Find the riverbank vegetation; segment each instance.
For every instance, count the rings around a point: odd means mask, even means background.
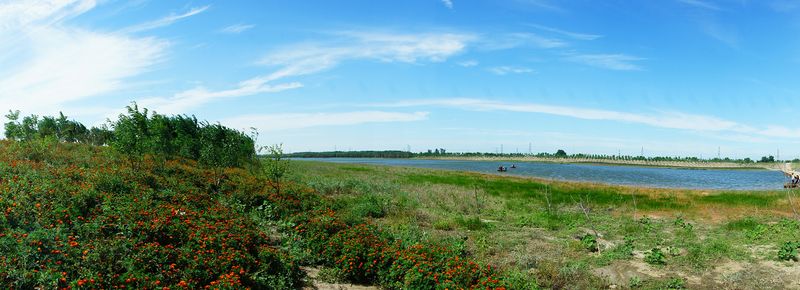
[[[759,169],[764,168],[777,169],[786,162],[792,163],[795,167],[800,166],[800,159],[790,160],[778,160],[773,156],[765,156],[756,161],[749,158],[733,159],[728,157],[722,158],[718,157],[705,159],[696,157],[664,156],[647,157],[643,156],[593,154],[569,154],[562,149],[554,153],[496,153],[474,152],[449,152],[444,149],[438,148],[424,152],[397,151],[338,151],[316,152],[298,152],[289,154],[286,156],[297,158],[411,158],[434,159],[473,160],[520,161],[566,163],[589,163],[646,166],[700,168],[752,168]]]
[[[198,121],[193,117],[150,114],[133,106],[108,128],[108,139],[98,146],[79,138],[63,138],[63,128],[49,131],[34,116],[20,122],[11,119],[6,125],[13,132],[9,139],[0,141],[0,265],[0,285],[21,289],[242,289],[295,289],[310,284],[302,267],[323,267],[323,276],[336,281],[377,285],[389,289],[494,289],[515,288],[489,263],[476,261],[461,241],[426,239],[423,232],[415,233],[390,231],[375,220],[389,213],[378,207],[343,208],[338,200],[295,178],[287,179],[298,174],[282,156],[280,146],[267,147],[264,160],[256,158],[253,138],[239,131]],[[15,128],[24,128],[25,135],[16,135]]]
[[[315,162],[294,161],[296,179],[311,186],[324,195],[335,200],[336,208],[345,218],[366,216],[396,235],[420,236],[429,241],[454,241],[479,262],[490,262],[519,289],[548,288],[565,289],[600,289],[610,287],[637,289],[713,289],[800,288],[800,266],[797,262],[797,242],[800,238],[800,223],[795,209],[799,201],[792,191],[747,192],[737,191],[704,191],[640,188],[564,182],[439,170]]]

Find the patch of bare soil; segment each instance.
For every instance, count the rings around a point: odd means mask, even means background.
[[[381,289],[374,286],[356,285],[345,283],[331,283],[323,282],[318,280],[319,276],[320,268],[302,268],[303,271],[305,271],[309,280],[309,285],[303,288],[305,290],[376,290]]]
[[[596,275],[607,278],[609,282],[615,285],[627,286],[632,277],[637,277],[642,280],[655,279],[661,279],[671,277],[681,277],[687,281],[687,286],[692,289],[800,289],[800,266],[796,263],[788,263],[772,261],[762,261],[751,263],[747,262],[729,261],[722,262],[714,268],[697,275],[666,269],[655,268],[639,260],[634,259],[626,261],[616,261],[610,265],[593,270]]]

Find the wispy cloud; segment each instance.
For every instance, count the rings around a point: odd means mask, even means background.
[[[318,113],[292,113],[248,115],[227,119],[222,121],[223,124],[236,128],[245,128],[254,127],[261,131],[268,131],[291,130],[314,127],[329,126],[338,126],[355,125],[369,123],[408,122],[427,120],[429,112],[414,112],[410,113],[400,112],[374,111],[356,111],[354,112]]]
[[[533,6],[543,9],[559,12],[565,12],[566,10],[559,6],[552,3],[552,1],[544,0],[516,0],[519,2]]]
[[[493,73],[499,75],[516,74],[531,73],[535,71],[533,70],[525,67],[507,66],[496,66],[498,67],[493,67],[488,70]]]
[[[243,24],[239,23],[241,24],[236,24],[222,28],[220,31],[221,33],[234,34],[239,34],[243,32],[251,29],[255,27],[255,25],[249,24]]]
[[[463,61],[456,63],[459,65],[463,67],[471,67],[476,66],[480,63],[478,61],[474,60],[465,60],[467,61]]]
[[[279,68],[263,78],[270,80],[316,73],[333,68],[344,61],[353,60],[371,60],[383,62],[399,62],[408,63],[431,62],[441,62],[452,56],[465,51],[468,43],[475,40],[475,36],[469,34],[451,33],[435,33],[403,34],[372,32],[343,31],[335,33],[339,41],[327,43],[307,43],[284,47],[266,54],[258,63]]]
[[[453,9],[453,2],[450,0],[442,0],[443,5],[449,9]]]
[[[452,99],[435,99],[413,100],[390,103],[367,105],[373,107],[415,107],[434,106],[449,107],[477,111],[499,111],[546,114],[558,116],[589,120],[604,120],[640,124],[654,127],[702,132],[733,133],[743,136],[749,136],[756,140],[763,137],[771,137],[787,139],[798,139],[800,135],[800,130],[781,126],[768,125],[760,128],[713,116],[692,114],[671,111],[671,112],[658,111],[643,113],[636,113],[566,106],[560,106],[530,103],[510,103],[468,98],[454,98]]]
[[[11,108],[33,113],[56,111],[69,103],[121,90],[127,86],[125,80],[149,70],[164,59],[165,52],[169,45],[167,41],[151,37],[134,37],[121,33],[109,33],[71,26],[67,20],[94,9],[95,1],[30,1],[0,4],[0,58],[3,64],[0,70],[0,111],[6,111]],[[7,40],[14,46],[6,48]]]
[[[578,40],[594,40],[603,37],[602,35],[580,33],[563,30],[542,25],[534,24],[528,24],[531,26],[538,29],[558,34],[572,38]]]
[[[145,98],[138,101],[140,105],[147,107],[162,113],[178,114],[187,112],[193,109],[221,99],[226,99],[257,95],[267,93],[274,93],[302,87],[302,83],[294,82],[277,84],[273,85],[268,83],[268,80],[263,78],[253,78],[239,83],[235,88],[225,90],[211,91],[204,87],[199,86],[192,89],[180,92],[170,97],[165,97]]]
[[[486,50],[501,50],[527,46],[532,47],[548,49],[555,48],[559,48],[567,46],[569,44],[559,39],[545,37],[532,33],[505,33],[503,34],[488,36],[480,39],[478,44],[479,48]]]
[[[713,4],[706,1],[696,0],[676,0],[679,2],[692,6],[705,9],[714,10],[722,10],[718,6]]]
[[[163,18],[152,21],[139,24],[123,29],[123,33],[132,33],[144,31],[162,27],[170,25],[182,19],[196,15],[208,10],[211,6],[205,6],[193,8],[186,12],[182,14],[171,14]]]
[[[734,48],[738,47],[739,43],[739,37],[738,33],[735,29],[731,27],[727,27],[720,23],[716,20],[712,18],[708,18],[700,21],[699,25],[703,33],[704,33],[712,38]]]
[[[630,71],[642,70],[642,67],[637,64],[638,61],[644,60],[644,58],[637,57],[624,54],[570,54],[565,58],[570,61],[583,64],[611,70]]]

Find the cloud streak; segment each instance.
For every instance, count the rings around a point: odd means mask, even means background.
[[[642,67],[634,62],[644,60],[644,58],[637,57],[624,54],[573,54],[568,56],[565,58],[569,61],[596,67],[612,70],[627,71],[635,71],[642,70]]]
[[[535,71],[533,70],[525,67],[507,66],[496,66],[498,67],[493,67],[489,69],[490,72],[498,75],[517,74],[532,73]]]
[[[63,108],[65,104],[121,90],[127,86],[125,80],[150,70],[152,66],[163,61],[169,42],[153,37],[134,37],[121,33],[100,32],[70,25],[67,21],[94,8],[96,1],[25,1],[0,4],[0,89],[0,111],[19,109],[31,113],[53,112]],[[6,47],[3,43],[13,43],[12,47]]]
[[[409,63],[432,62],[442,62],[452,56],[465,51],[468,43],[477,38],[471,34],[445,33],[397,34],[389,33],[344,31],[335,33],[341,41],[330,43],[309,43],[285,47],[271,52],[262,57],[259,63],[263,65],[279,67],[276,71],[263,78],[268,81],[317,73],[333,68],[345,61],[354,60],[369,60],[389,63],[394,62]]]
[[[220,29],[221,34],[222,33],[231,34],[239,34],[255,27],[255,25],[249,24],[237,24],[229,26]]]
[[[453,9],[453,2],[450,0],[442,0],[443,5],[449,9]]]
[[[800,130],[779,126],[768,126],[759,128],[711,116],[674,112],[635,113],[565,106],[559,106],[530,103],[509,103],[467,98],[456,98],[454,99],[440,99],[416,100],[384,104],[375,104],[370,106],[379,107],[412,107],[433,106],[448,107],[474,111],[498,111],[545,114],[566,117],[588,120],[601,120],[640,124],[654,127],[703,132],[730,133],[742,134],[748,136],[774,137],[787,139],[798,138],[793,136],[800,136]]]
[[[202,7],[197,7],[193,8],[186,12],[182,14],[172,14],[157,20],[152,21],[143,23],[129,27],[123,30],[124,33],[132,33],[145,31],[162,27],[168,26],[182,19],[190,17],[201,13],[209,9],[211,6],[204,6]]]
[[[677,0],[678,2],[695,7],[711,10],[715,10],[717,11],[721,10],[721,8],[713,4],[709,3],[705,1],[697,0]]]
[[[542,25],[534,24],[528,24],[531,26],[538,29],[545,31],[558,34],[572,38],[578,40],[582,40],[589,41],[604,37],[601,35],[591,34],[579,33],[563,30]]]
[[[404,122],[410,122],[426,120],[428,117],[428,112],[414,112],[410,113],[400,112],[374,111],[356,111],[354,112],[320,113],[290,113],[274,114],[248,115],[227,119],[222,121],[223,124],[236,128],[244,128],[255,127],[261,131],[271,131],[292,130],[315,127],[334,126],[344,126],[371,123]]]
[[[275,93],[302,87],[302,84],[295,82],[276,84],[277,85],[268,84],[264,78],[253,78],[239,83],[235,88],[231,89],[215,91],[211,91],[201,86],[188,90],[180,92],[168,98],[161,97],[140,99],[138,102],[141,106],[147,107],[162,113],[180,114],[190,110],[219,100],[233,98],[269,93]]]

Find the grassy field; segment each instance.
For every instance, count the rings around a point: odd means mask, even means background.
[[[439,170],[297,161],[293,165],[294,180],[309,185],[331,201],[344,219],[367,217],[395,236],[455,243],[476,260],[497,266],[516,289],[544,288],[568,289],[617,288],[668,289],[690,288],[695,289],[800,289],[800,265],[796,261],[797,242],[800,238],[800,225],[790,203],[799,204],[797,198],[785,191],[741,192],[653,189],[552,181]]]

